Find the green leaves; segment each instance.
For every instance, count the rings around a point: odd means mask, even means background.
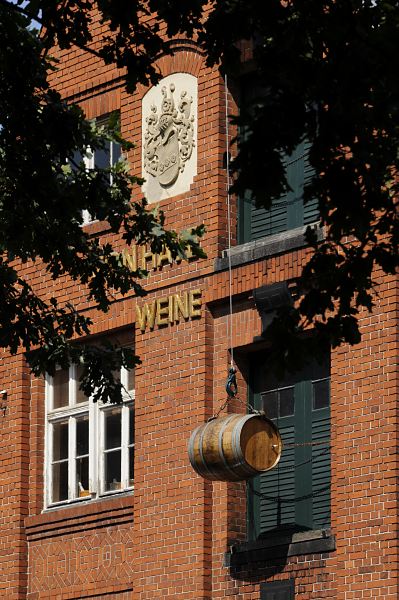
[[[220,59],[232,82],[236,82],[247,96],[250,78],[237,81],[235,74],[243,69],[243,55],[236,49],[250,47],[252,59],[248,67],[257,86],[263,90],[261,98],[253,98],[250,110],[234,120],[244,133],[239,142],[239,154],[233,162],[235,173],[234,190],[240,194],[249,190],[259,205],[270,206],[270,201],[283,195],[286,185],[280,157],[306,138],[311,144],[309,159],[315,175],[305,191],[305,199],[318,198],[325,241],[318,244],[316,236],[308,232],[308,240],[315,249],[298,282],[297,331],[292,331],[280,316],[279,338],[274,336],[273,341],[278,347],[286,331],[298,336],[312,324],[321,339],[327,338],[333,346],[343,343],[357,343],[360,339],[358,319],[363,310],[372,311],[376,284],[381,273],[394,274],[399,266],[398,240],[399,234],[398,210],[399,84],[396,76],[399,66],[399,6],[397,2],[365,2],[361,0],[318,2],[281,2],[277,0],[264,3],[237,0],[229,3],[215,2],[206,20],[201,39],[213,62]]]
[[[185,250],[190,246],[196,255],[202,255],[198,240],[204,228],[190,231],[182,237],[166,230],[164,213],[147,210],[146,203],[131,205],[132,186],[143,183],[141,179],[131,176],[129,166],[123,157],[112,165],[88,169],[86,154],[106,151],[110,144],[120,145],[123,153],[131,149],[133,144],[121,137],[118,113],[112,114],[106,124],[87,122],[80,107],[66,104],[55,90],[49,87],[47,75],[58,66],[47,54],[56,42],[61,48],[86,47],[91,41],[92,2],[85,0],[70,0],[59,5],[49,0],[31,0],[17,5],[0,0],[0,222],[2,258],[0,262],[0,346],[14,353],[23,347],[34,373],[54,372],[56,365],[65,367],[72,362],[82,362],[85,366],[82,384],[84,391],[104,400],[121,401],[121,387],[112,374],[122,366],[133,366],[138,360],[131,351],[113,346],[84,346],[73,343],[73,338],[89,334],[91,321],[72,304],[59,301],[55,295],[48,300],[38,292],[28,271],[24,277],[18,272],[22,262],[32,261],[47,279],[47,285],[63,276],[83,286],[88,301],[99,310],[107,311],[116,294],[146,294],[140,282],[144,273],[140,268],[134,273],[126,267],[111,245],[89,235],[82,228],[84,210],[94,219],[103,223],[104,229],[122,234],[127,243],[149,244],[154,251],[169,247],[173,256],[185,257]],[[105,38],[99,54],[107,61],[126,67],[133,89],[137,82],[155,81],[158,75],[152,62],[164,44],[154,27],[141,21],[145,3],[135,3],[127,9],[124,3],[98,2],[105,22],[109,23],[114,34]],[[46,26],[38,39],[28,28],[32,18]]]
[[[124,160],[108,169],[87,170],[85,164],[72,161],[76,151],[101,149],[110,140],[120,144],[125,153],[132,145],[121,137],[116,114],[105,129],[87,122],[79,108],[65,104],[56,91],[49,88],[47,72],[58,67],[49,54],[54,43],[65,49],[75,46],[125,70],[127,90],[159,81],[155,58],[173,51],[165,32],[180,39],[192,36],[204,50],[209,65],[220,64],[231,88],[248,90],[251,81],[239,75],[250,69],[263,93],[249,102],[253,104],[234,121],[242,131],[234,164],[234,192],[248,191],[265,207],[288,190],[281,159],[306,139],[311,145],[309,158],[314,175],[305,190],[305,199],[318,198],[324,235],[322,243],[310,230],[307,235],[314,252],[298,283],[298,302],[289,314],[280,314],[270,332],[284,362],[298,350],[299,337],[312,323],[321,344],[356,343],[359,339],[358,318],[362,310],[372,310],[377,272],[394,274],[398,267],[399,77],[399,7],[396,1],[373,2],[366,0],[289,2],[246,0],[216,1],[204,13],[205,1],[192,0],[182,3],[169,0],[135,0],[131,2],[68,0],[60,5],[52,0],[29,0],[15,4],[0,0],[0,247],[7,259],[0,262],[0,275],[5,284],[0,294],[0,343],[15,352],[21,343],[29,353],[34,345],[41,344],[33,363],[37,372],[53,361],[71,360],[70,336],[91,326],[70,307],[42,302],[28,282],[19,279],[10,260],[45,262],[48,276],[56,279],[65,275],[86,286],[89,299],[106,312],[112,293],[145,293],[139,282],[143,272],[129,273],[111,247],[91,238],[81,229],[83,209],[115,232],[122,231],[125,243],[149,244],[154,253],[168,246],[173,256],[184,257],[188,247],[197,256],[204,257],[198,242],[204,231],[203,225],[179,235],[166,229],[164,213],[148,210],[145,201],[131,205],[131,188],[142,180],[131,176]],[[98,9],[103,22],[110,30],[92,46],[92,9]],[[27,29],[33,18],[45,27],[39,38]],[[90,353],[88,361],[102,362]],[[116,399],[116,387],[109,396]]]

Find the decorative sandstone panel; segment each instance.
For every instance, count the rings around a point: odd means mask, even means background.
[[[188,191],[197,171],[197,129],[198,86],[196,77],[186,73],[174,73],[161,80],[158,85],[150,89],[143,98],[142,105],[142,175],[146,181],[142,189],[145,196],[150,203],[156,202]]]

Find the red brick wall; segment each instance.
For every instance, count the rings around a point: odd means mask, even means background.
[[[209,483],[195,474],[188,463],[187,442],[192,430],[217,411],[225,399],[224,386],[229,363],[228,308],[229,281],[227,271],[214,273],[214,260],[226,246],[226,174],[221,165],[225,149],[224,86],[217,70],[205,67],[204,58],[192,44],[183,44],[173,57],[162,57],[158,62],[164,76],[181,70],[197,76],[199,85],[198,130],[198,172],[189,192],[162,203],[169,226],[179,229],[205,221],[207,231],[203,244],[209,258],[165,267],[152,271],[146,283],[149,294],[146,301],[197,288],[203,291],[202,317],[136,334],[136,348],[143,361],[136,374],[136,449],[134,494],[43,512],[44,426],[44,383],[30,378],[22,357],[2,356],[0,388],[8,391],[6,415],[0,410],[0,525],[0,596],[6,598],[101,598],[214,600],[228,597],[251,600],[259,597],[259,583],[295,575],[298,600],[397,599],[398,536],[397,477],[398,308],[397,280],[381,277],[376,310],[362,318],[363,341],[358,347],[340,349],[332,353],[332,528],[336,537],[337,551],[322,555],[309,555],[261,563],[236,571],[223,566],[224,555],[230,545],[246,539],[246,484]],[[103,67],[97,59],[78,50],[60,53],[61,67],[52,80],[65,97],[81,104],[89,118],[120,108],[123,135],[137,144],[128,157],[134,174],[141,175],[141,99],[147,89],[141,86],[133,96],[125,93],[118,70]],[[233,345],[236,349],[240,397],[245,403],[249,353],[254,337],[260,333],[260,319],[251,296],[254,287],[297,278],[306,256],[305,250],[295,250],[233,269],[232,289],[234,294]],[[98,313],[87,301],[82,288],[65,279],[53,283],[37,265],[25,267],[24,274],[45,299],[52,294],[71,301],[94,318],[93,334],[124,328],[133,333],[136,315],[136,298],[117,298],[107,314]],[[123,249],[121,239],[104,231],[102,224],[92,224],[91,230]],[[237,400],[226,410],[246,412],[244,403]],[[142,197],[139,188],[133,198]]]
[[[0,518],[0,597],[11,600],[25,597],[27,582],[27,551],[26,538],[23,526],[23,521],[28,512],[29,436],[29,405],[30,391],[28,371],[22,356],[8,357],[2,351],[0,366],[0,388],[7,391],[7,398],[0,394],[0,501],[1,505]]]
[[[29,554],[29,598],[89,598],[95,596],[100,591],[104,594],[122,595],[132,588],[134,539],[132,530],[133,508],[133,498],[131,496],[93,502],[83,506],[70,507],[49,512],[43,515],[31,516],[25,522],[30,549]]]

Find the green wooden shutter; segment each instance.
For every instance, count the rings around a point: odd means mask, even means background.
[[[281,458],[277,467],[259,477],[258,489],[261,494],[267,496],[268,500],[261,497],[259,505],[259,534],[281,527],[295,524],[295,502],[287,502],[287,498],[293,498],[295,486],[295,448],[287,445],[295,442],[294,417],[286,417],[285,423],[279,422],[279,429],[283,442],[286,446]]]
[[[302,204],[303,218],[302,225],[308,225],[319,221],[319,209],[318,202],[317,198],[313,198],[305,203],[302,198]],[[303,180],[303,191],[305,186],[310,183],[312,178],[314,174],[314,170],[309,161],[310,142],[303,142],[304,149],[304,153]]]
[[[312,179],[313,170],[309,163],[308,155],[310,144],[302,141],[290,156],[285,159],[287,181],[291,189],[285,196],[273,202],[269,211],[262,207],[258,209],[247,197],[240,200],[239,205],[239,216],[238,237],[240,243],[257,240],[262,238],[316,222],[318,218],[318,200],[312,200],[304,205],[303,198],[304,186]]]
[[[325,440],[330,440],[330,407],[328,400],[328,405],[323,408],[316,409],[312,405],[312,442],[323,442],[322,444],[313,446],[312,451],[312,492],[313,490],[312,503],[313,529],[322,529],[330,526],[330,507],[331,495],[330,491],[331,469],[331,454],[329,444],[325,444]]]
[[[287,203],[285,197],[273,203],[269,211],[262,208],[257,208],[253,205],[251,212],[250,228],[251,240],[255,240],[286,231],[288,227],[287,220]]]
[[[312,385],[310,381],[304,381],[295,384],[295,441],[296,445],[295,450],[295,526],[300,529],[312,529],[312,471],[311,467],[312,447],[308,444],[311,439],[311,425],[310,410],[312,399]]]
[[[237,231],[237,235],[238,243],[241,244],[251,241],[251,213],[253,208],[249,193],[238,199],[237,211],[238,211]]]
[[[278,416],[273,419],[279,430],[283,441],[283,450],[281,458],[277,466],[273,469],[257,477],[255,490],[263,495],[258,500],[257,514],[258,520],[257,535],[284,527],[307,529],[312,527],[312,518],[310,498],[312,492],[311,447],[298,445],[304,442],[309,441],[311,437],[310,424],[308,417],[308,407],[311,390],[311,382],[300,382],[294,386],[294,415],[288,416]],[[267,415],[267,405],[263,405]]]
[[[288,183],[291,189],[286,196],[287,208],[287,230],[312,223],[318,220],[318,202],[314,199],[305,204],[303,200],[304,188],[312,179],[314,171],[309,162],[309,158],[310,142],[304,141],[298,145],[292,154],[286,161],[286,174]]]
[[[248,505],[248,531],[250,539],[255,539],[274,530],[290,527],[300,530],[324,528],[330,526],[330,453],[329,449],[330,429],[329,389],[328,378],[300,381],[291,386],[254,394],[250,400],[256,407],[265,411],[277,425],[283,440],[283,452],[279,463],[275,468],[257,477],[249,484]],[[278,408],[281,404],[282,394],[293,388],[294,400],[294,413],[287,416],[282,415]],[[324,389],[323,394],[316,397],[314,388],[319,385]],[[312,446],[309,442],[324,442]],[[255,369],[256,377],[259,369]]]
[[[287,222],[286,231],[300,226],[303,222],[303,195],[304,179],[305,163],[308,163],[307,156],[307,149],[304,143],[300,143],[291,155],[285,159],[285,170],[288,184],[291,189],[284,198],[286,204],[287,218]]]

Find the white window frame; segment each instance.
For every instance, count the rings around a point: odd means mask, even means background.
[[[121,372],[122,394],[122,405],[117,405],[109,403],[95,402],[89,397],[86,402],[76,403],[76,394],[79,384],[76,365],[71,365],[68,371],[68,394],[69,402],[68,406],[54,409],[53,404],[54,394],[53,377],[47,375],[45,381],[45,483],[44,508],[55,507],[61,505],[94,499],[134,489],[134,485],[129,485],[129,410],[134,407],[135,390],[128,390],[128,370],[122,366]],[[107,411],[121,409],[121,481],[120,489],[105,491],[104,449],[105,445],[104,415]],[[68,494],[68,498],[60,501],[53,501],[52,495],[53,491],[53,425],[61,422],[68,422]],[[78,483],[76,477],[76,424],[78,417],[87,416],[89,421],[89,495],[79,496]],[[134,448],[134,436],[133,442],[130,446]]]
[[[90,170],[94,168],[94,156],[89,146],[81,151],[81,162],[83,162],[86,171]],[[92,219],[90,212],[86,209],[81,210],[82,218],[82,227],[88,224],[93,223],[97,221],[96,219]],[[70,161],[67,159],[67,163]]]
[[[94,153],[88,145],[82,152],[82,161],[84,164],[87,171],[95,169],[95,150]],[[97,222],[97,219],[92,219],[90,212],[86,209],[82,209],[82,216],[83,220],[82,224],[83,226],[87,225],[91,223]],[[104,126],[108,123],[109,115],[102,115],[93,119],[93,120],[99,127]],[[114,144],[110,142],[110,160],[109,167],[114,166],[118,162],[114,160]],[[114,184],[113,183],[113,177],[110,173],[110,185]]]
[[[85,166],[85,171],[94,170],[94,154],[89,146],[82,153],[82,160]],[[93,223],[97,221],[96,219],[92,219],[90,212],[86,209],[82,209],[82,216],[83,220],[82,225],[84,226],[88,224]]]
[[[121,452],[121,489],[128,489],[129,487],[129,410],[133,403],[124,402],[122,406],[109,405],[101,406],[98,414],[99,420],[100,444],[99,476],[98,480],[100,484],[100,494],[103,495],[113,494],[116,490],[105,490],[105,455],[113,451],[118,451],[117,447],[110,450],[105,450],[105,420],[106,414],[114,410],[121,410],[121,445],[119,448]]]
[[[88,146],[82,154],[82,160],[84,164],[87,171],[93,170],[95,167],[95,151],[93,152],[89,146]],[[97,219],[92,219],[90,212],[86,209],[82,209],[82,217],[83,219],[82,226],[92,223],[97,222]],[[109,167],[116,165],[116,160],[114,163],[114,144],[110,142],[110,160]],[[113,182],[113,177],[112,172],[109,176],[110,185],[112,186]]]

